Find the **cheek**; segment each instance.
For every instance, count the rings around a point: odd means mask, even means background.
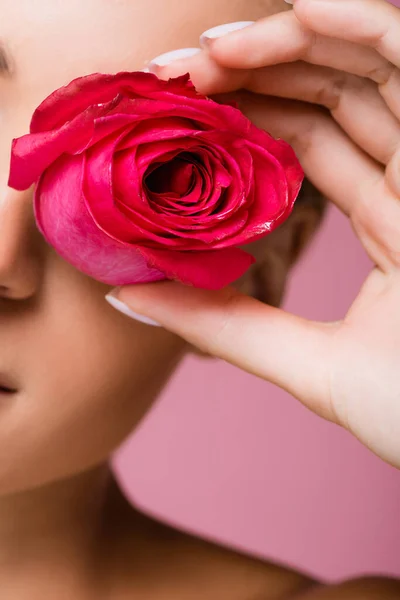
[[[44,290],[51,290],[51,295],[45,293],[37,316],[27,328],[24,362],[25,379],[22,397],[11,409],[0,427],[0,453],[8,458],[0,463],[0,494],[10,490],[25,489],[73,474],[106,460],[110,454],[136,426],[150,407],[180,357],[183,344],[168,332],[132,322],[112,309],[104,300],[105,287],[90,280],[56,258],[58,269],[50,269],[52,276],[44,284]]]
[[[111,72],[140,69],[150,60],[161,53],[181,47],[198,45],[200,35],[204,30],[219,24],[233,21],[258,19],[268,14],[288,8],[282,0],[260,0],[252,2],[245,0],[191,0],[187,3],[179,0],[70,0],[63,2],[48,0],[19,0],[8,4],[6,22],[2,26],[2,36],[10,39],[11,49],[18,67],[18,77],[20,84],[15,97],[17,104],[19,97],[35,105],[55,89],[76,77],[95,72]]]

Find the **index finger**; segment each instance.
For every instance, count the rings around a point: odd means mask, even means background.
[[[191,79],[199,92],[207,96],[232,92],[246,87],[252,71],[243,69],[235,69],[227,68],[215,62],[208,52],[202,51],[189,58],[179,59],[165,65],[160,65],[156,62],[149,63],[148,69],[160,78],[164,80],[180,76],[186,73],[190,73]]]

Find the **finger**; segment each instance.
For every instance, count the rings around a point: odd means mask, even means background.
[[[180,76],[184,74],[189,73],[194,84],[199,92],[208,96],[232,91],[243,88],[248,78],[248,72],[241,69],[230,69],[217,64],[207,52],[203,51],[189,58],[176,60],[166,65],[151,61],[148,65],[150,72],[154,73],[161,79],[166,80]]]
[[[392,69],[378,74],[384,81],[378,81],[383,96],[395,115],[400,117],[400,10],[385,0],[296,0],[294,10],[298,19],[309,28],[319,34],[361,45],[368,49],[370,48],[376,51],[393,65]]]
[[[386,173],[386,177],[389,188],[394,195],[400,200],[400,148],[392,158],[388,166]]]
[[[297,100],[320,105],[328,108],[333,118],[349,136],[352,140],[372,157],[383,164],[387,164],[400,145],[400,123],[389,109],[381,96],[374,82],[328,68],[315,66],[302,62],[274,66],[250,71],[246,88],[256,93]],[[372,134],[371,127],[365,124],[380,123]]]
[[[207,45],[210,53],[217,63],[228,68],[243,69],[258,68],[275,64],[301,60],[317,65],[322,65],[370,79],[379,85],[383,97],[396,116],[400,118],[400,72],[390,60],[378,52],[375,48],[362,45],[356,41],[345,39],[340,30],[336,32],[337,38],[323,34],[329,27],[330,22],[325,10],[321,9],[318,16],[324,23],[324,29],[321,33],[316,29],[319,22],[316,18],[311,22],[307,15],[302,15],[307,11],[315,11],[314,5],[320,5],[319,0],[296,0],[296,12],[277,14],[262,20],[249,27],[216,39],[211,39]],[[330,5],[329,0],[321,0],[324,7]]]
[[[348,41],[357,44],[361,44],[376,50],[385,58],[395,66],[400,67],[400,10],[385,0],[294,0],[294,12],[299,20],[308,28],[319,34]]]
[[[337,418],[329,400],[329,376],[330,342],[335,326],[313,323],[263,304],[253,299],[228,289],[218,293],[195,289],[174,283],[165,283],[140,285],[122,288],[117,298],[133,311],[152,319],[207,353],[219,357],[284,389],[296,397],[317,414],[336,422]]]
[[[393,189],[397,184],[399,175],[395,173],[399,166],[399,161],[397,156],[390,164],[390,170],[383,180],[371,185],[352,213],[353,226],[358,236],[371,258],[387,273],[398,272],[400,265],[400,197]]]
[[[378,83],[390,68],[390,62],[379,54],[375,49],[362,47],[357,44],[320,35],[298,20],[295,13],[291,11],[274,15],[261,20],[246,28],[218,38],[203,38],[211,55],[219,64],[231,68],[239,68],[252,69],[280,63],[304,60],[313,64],[326,66],[364,77],[378,78]]]
[[[398,271],[400,264],[400,150],[398,150],[392,158],[386,170],[385,178],[378,184],[376,188],[371,190],[370,196],[366,199],[361,221],[358,226],[366,231],[369,236],[373,237],[376,244],[385,247],[387,256],[392,266]],[[368,209],[372,217],[368,219]],[[376,202],[376,198],[380,199],[379,203]]]
[[[175,62],[168,66],[156,69],[157,75],[164,79],[177,76],[189,70],[193,81],[199,91],[207,95],[214,95],[244,88],[256,93],[300,100],[323,105],[330,109],[334,118],[355,142],[379,162],[387,164],[400,143],[400,122],[393,115],[381,97],[376,86],[373,82],[353,76],[329,68],[310,65],[304,62],[288,63],[255,70],[241,70],[224,68],[213,61],[208,53],[203,52],[188,60]],[[365,123],[379,122],[379,130],[373,135]]]

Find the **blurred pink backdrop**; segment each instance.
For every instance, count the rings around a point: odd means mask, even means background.
[[[137,433],[124,446],[115,458],[115,467],[130,498],[143,509],[163,519],[204,536],[263,557],[286,562],[319,576],[334,579],[370,572],[400,575],[400,473],[382,462],[344,431],[315,417],[284,392],[221,362],[191,358],[183,365],[156,407]],[[331,209],[323,227],[309,251],[293,274],[286,301],[286,309],[313,319],[329,320],[341,318],[353,299],[371,266],[347,222],[336,209]]]
[[[382,462],[344,431],[312,415],[287,394],[222,362],[190,358],[185,363],[154,410],[135,436],[128,441],[116,457],[116,467],[131,499],[147,511],[190,530],[262,556],[281,560],[328,578],[337,578],[374,571],[400,575],[400,473]],[[340,318],[356,294],[370,266],[348,223],[336,209],[332,209],[314,243],[293,275],[286,303],[287,309],[307,317],[329,320]]]

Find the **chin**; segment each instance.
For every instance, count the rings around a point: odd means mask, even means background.
[[[94,429],[87,431],[84,447],[76,445],[76,438],[68,439],[64,436],[62,443],[55,446],[41,442],[40,448],[36,443],[23,444],[23,435],[19,434],[15,436],[15,443],[11,444],[6,443],[0,438],[0,454],[3,458],[0,462],[0,498],[17,494],[32,492],[41,488],[59,484],[63,481],[77,477],[91,471],[107,466],[114,450],[118,447],[123,440],[119,438],[101,440],[103,446],[99,447],[96,439],[91,439]]]

